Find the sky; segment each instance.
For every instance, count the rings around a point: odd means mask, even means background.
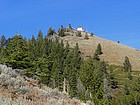
[[[5,34],[6,38],[8,38],[13,36],[17,33],[18,33],[29,38],[33,35],[37,36],[39,30],[42,30],[43,34],[46,35],[49,27],[52,27],[57,31],[60,26],[62,25],[66,28],[70,22],[72,26],[72,27],[76,28],[79,26],[83,26],[83,27],[87,32],[91,32],[100,37],[117,42],[118,41],[123,44],[130,46],[137,49],[140,49],[140,0],[0,0],[0,36]]]

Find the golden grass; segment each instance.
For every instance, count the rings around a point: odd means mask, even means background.
[[[103,54],[99,57],[102,59],[103,59],[110,64],[114,64],[117,65],[122,66],[124,61],[125,56],[128,56],[132,65],[133,72],[134,71],[139,71],[140,65],[140,51],[135,49],[119,43],[108,40],[101,38],[100,38],[96,36],[92,36],[89,34],[88,33],[89,39],[84,39],[85,35],[84,31],[82,34],[82,37],[79,37],[74,34],[72,35],[74,36],[66,36],[61,38],[65,41],[63,42],[66,43],[68,41],[71,47],[74,47],[76,42],[78,42],[79,46],[80,49],[82,53],[85,58],[90,56],[94,56],[93,55],[98,43],[100,43],[102,47]]]

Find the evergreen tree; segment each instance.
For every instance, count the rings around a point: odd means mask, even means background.
[[[46,49],[45,50],[46,47],[45,42],[45,38],[44,40],[43,35],[41,31],[41,29],[38,33],[38,35],[35,48],[35,55],[36,57],[40,57],[44,55],[45,55],[45,53]]]
[[[80,71],[81,60],[79,48],[78,44],[77,42],[75,48],[70,50],[69,48],[69,44],[67,43],[64,54],[64,59],[65,57],[64,62],[64,77],[68,82],[67,86],[68,90],[68,94],[69,93],[71,97],[76,97],[78,92],[77,85],[78,76]]]
[[[95,34],[91,33],[91,37],[92,36]]]
[[[33,34],[31,40],[34,45],[36,44],[36,40]]]
[[[4,35],[2,35],[0,39],[0,46],[2,49],[4,45],[5,47],[6,41],[6,39]]]
[[[86,60],[82,66],[80,74],[80,79],[84,86],[85,86],[86,90],[88,90],[88,93],[91,93],[91,96],[94,101],[94,103],[96,103],[97,105],[98,101],[99,100],[103,98],[103,79],[104,75],[103,77],[103,72],[102,68],[98,68],[101,66],[97,61],[96,64],[92,58],[89,58],[87,61]]]
[[[65,65],[65,60],[70,50],[69,44],[67,40],[67,42],[64,50],[64,56],[63,54],[64,58],[64,67]]]
[[[123,68],[125,72],[131,72],[132,71],[132,67],[128,57],[126,55],[125,60],[123,64],[125,66]]]
[[[39,30],[38,35],[37,41],[38,39],[39,41],[39,38],[43,39],[43,34],[41,30]]]
[[[45,84],[49,84],[50,80],[50,72],[48,68],[48,62],[49,64],[48,60],[46,56],[44,56],[42,57],[37,59],[36,66],[36,72],[35,73],[38,78],[39,78],[40,82],[44,83]]]
[[[35,54],[34,50],[35,52],[34,48],[35,46],[30,39],[28,39],[27,44],[27,50],[28,56],[28,60],[30,63],[31,65],[32,63],[35,59]]]
[[[99,55],[95,52],[93,56],[93,59],[97,61],[99,61],[100,60]]]
[[[101,61],[100,66],[99,67],[101,71],[105,74],[107,74],[107,70],[105,61]]]
[[[113,73],[113,69],[111,65],[109,68],[109,79],[110,87],[114,89],[118,87],[118,83],[115,78],[115,74]]]
[[[58,34],[59,36],[64,37],[65,35],[65,31],[63,27],[62,29],[62,25],[60,29],[59,27]]]
[[[100,71],[101,75],[102,76],[103,76],[104,92],[104,98],[106,98],[111,97],[109,89],[109,84],[108,77],[107,66],[105,62],[106,61],[102,61],[99,66]]]
[[[102,49],[100,43],[97,45],[97,48],[95,52],[99,55],[103,54],[102,51]]]
[[[2,53],[3,57],[3,61],[8,65],[12,66],[14,68],[21,67],[25,68],[27,67],[29,62],[25,60],[28,60],[26,59],[28,56],[27,51],[27,47],[26,47],[23,39],[21,35],[17,35],[15,36],[14,36],[6,48],[3,49]]]
[[[55,31],[51,26],[48,31],[48,34],[47,35],[49,36],[54,34],[55,32]]]
[[[129,81],[130,80],[132,80],[132,76],[130,71],[128,72],[127,73]]]
[[[100,60],[99,55],[103,54],[102,53],[102,49],[100,43],[97,45],[97,49],[96,49],[94,54],[93,57],[94,60],[99,61]]]
[[[138,76],[134,81],[132,87],[133,85],[132,90],[139,92],[140,92],[140,76],[138,74]]]
[[[77,97],[77,91],[78,93],[77,86],[77,73],[76,68],[72,68],[70,74],[69,80],[69,84],[70,88],[69,93],[71,97]]]
[[[129,85],[128,87],[128,82],[125,82],[124,89],[124,91],[125,95],[129,95],[130,94]]]
[[[81,37],[82,36],[80,31],[78,31],[77,34],[78,37]]]
[[[74,52],[73,58],[73,62],[74,66],[77,70],[77,74],[79,72],[81,63],[83,62],[81,62],[82,60],[80,55],[80,51],[78,43],[76,43],[76,45],[74,49],[74,50],[73,54]]]

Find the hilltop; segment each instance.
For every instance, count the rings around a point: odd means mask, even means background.
[[[137,58],[140,58],[140,51],[134,48],[132,48],[130,47],[117,42],[113,42],[113,41],[101,38],[95,35],[91,35],[91,34],[84,31],[81,31],[81,37],[77,36],[78,31],[74,29],[73,29],[69,32],[65,32],[66,36],[60,38],[64,41],[65,44],[68,41],[71,47],[73,48],[77,42],[79,45],[79,47],[81,52],[84,57],[84,58],[88,58],[89,56],[93,56],[94,53],[99,42],[101,45],[103,53],[100,57],[101,59],[106,61],[108,64],[112,64],[120,66],[123,66],[123,64],[125,56],[128,56],[130,59],[130,63],[131,61],[133,71],[139,71],[140,65],[140,60]],[[85,39],[85,35],[89,36],[88,37],[88,39]]]

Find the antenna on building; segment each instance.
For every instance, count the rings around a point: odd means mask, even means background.
[[[18,29],[16,32],[16,35],[20,35]]]
[[[68,29],[69,27],[71,30],[72,26],[71,28],[71,22],[69,21]]]

